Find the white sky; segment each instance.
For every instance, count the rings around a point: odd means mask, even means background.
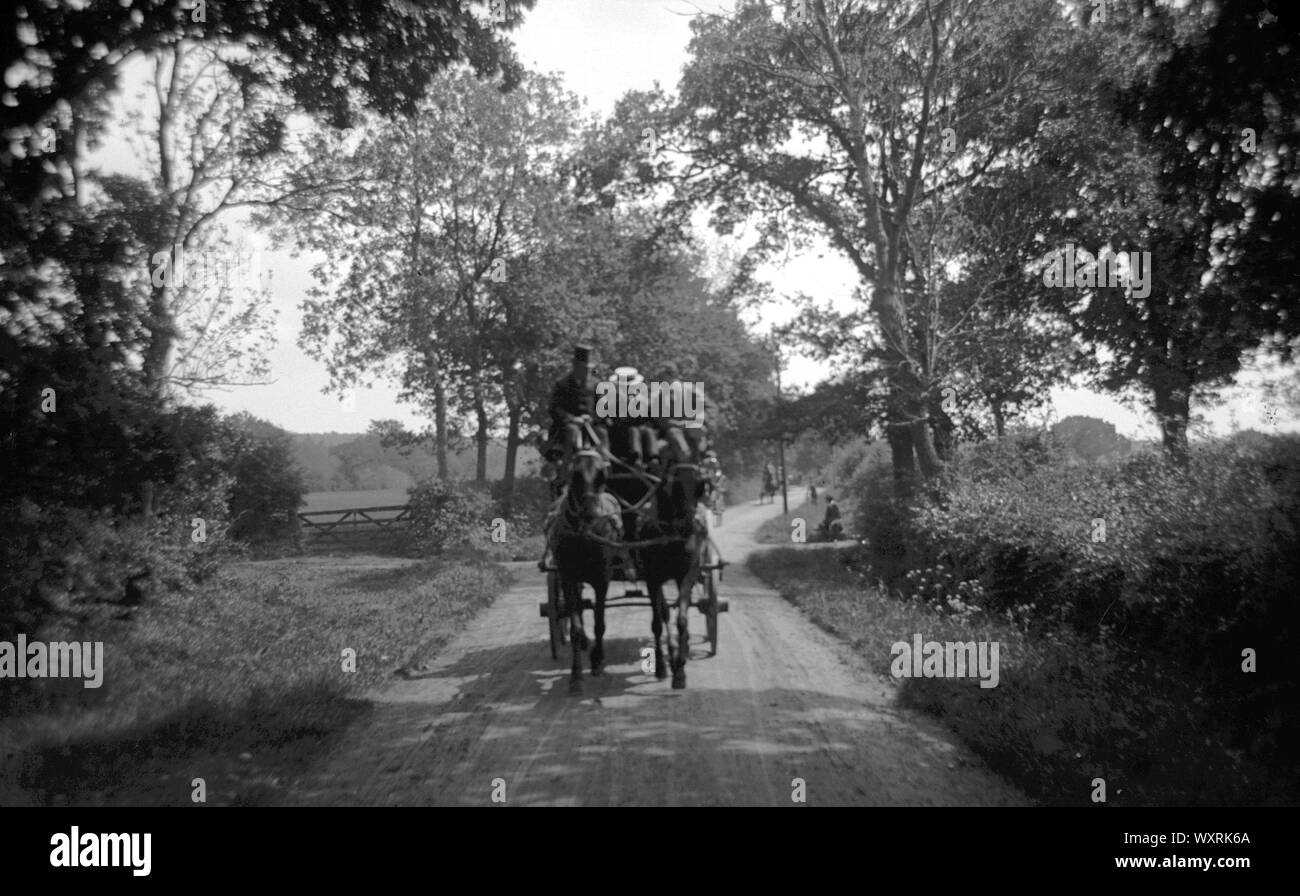
[[[668,90],[674,89],[685,61],[690,18],[700,8],[712,11],[731,9],[734,4],[707,0],[541,0],[513,36],[521,58],[531,69],[560,72],[570,90],[587,100],[588,108],[603,115],[611,112],[617,99],[628,90],[650,88],[657,81]],[[244,410],[296,432],[362,432],[373,419],[396,418],[417,426],[427,422],[396,402],[394,387],[381,382],[343,402],[322,392],[328,381],[324,367],[296,347],[301,314],[297,309],[311,283],[310,260],[268,250],[260,255],[269,268],[274,302],[279,311],[276,347],[270,356],[273,384],[208,393],[205,397],[228,411]],[[856,280],[848,262],[830,250],[793,258],[765,274],[781,293],[799,291],[843,304],[848,301]],[[1134,411],[1106,396],[1079,389],[1054,390],[1051,401],[1057,418],[1082,413],[1108,420],[1129,437],[1151,438],[1157,433],[1148,414]],[[1217,432],[1233,428],[1300,429],[1300,421],[1281,413],[1274,424],[1266,424],[1264,399],[1246,390],[1225,407],[1209,412],[1209,423]],[[791,360],[784,379],[790,385],[809,385],[831,373],[815,362],[797,357]],[[107,168],[131,172],[134,155],[113,143],[97,158]],[[790,316],[786,308],[765,309],[755,327],[762,331]]]

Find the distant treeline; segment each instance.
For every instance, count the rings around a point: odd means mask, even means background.
[[[416,481],[437,476],[437,463],[433,454],[422,447],[385,447],[377,434],[322,433],[291,434],[293,456],[301,470],[307,491],[340,491],[408,488]],[[476,459],[474,446],[469,446],[450,450],[448,456],[448,472],[451,479],[474,479]],[[504,474],[506,448],[502,442],[491,441],[488,447],[487,457],[489,476],[495,480]],[[522,461],[525,475],[535,469],[539,459],[524,451]]]

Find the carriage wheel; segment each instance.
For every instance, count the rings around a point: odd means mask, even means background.
[[[558,573],[552,570],[547,576],[547,588],[548,618],[551,654],[554,660],[558,660],[559,647],[566,642],[566,638],[563,625],[562,602],[562,597]]]
[[[705,582],[706,602],[707,600],[706,613],[707,637],[710,644],[711,656],[715,656],[717,652],[719,604],[717,596],[715,574],[714,570],[708,570]]]

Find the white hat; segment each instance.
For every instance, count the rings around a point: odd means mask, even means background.
[[[624,386],[638,384],[644,382],[643,376],[633,367],[617,367],[609,378],[610,381]]]

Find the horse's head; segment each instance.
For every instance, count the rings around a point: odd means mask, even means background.
[[[567,502],[570,515],[589,523],[600,515],[600,492],[604,488],[606,475],[604,459],[597,450],[581,450],[571,460]]]
[[[659,515],[662,522],[667,523],[684,533],[689,531],[694,524],[697,506],[702,496],[703,483],[700,478],[699,468],[695,464],[679,463],[670,468],[667,479],[662,487],[668,500],[659,502]]]

